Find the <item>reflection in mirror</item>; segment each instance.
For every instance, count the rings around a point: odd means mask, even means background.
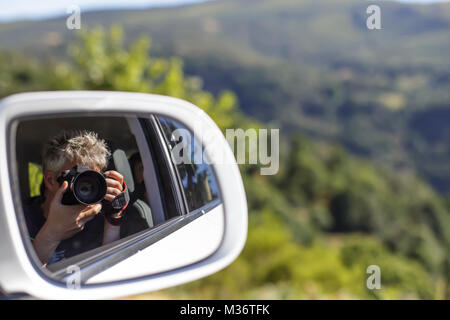
[[[205,160],[199,163],[190,160],[195,159],[195,154],[200,152],[204,158],[202,147],[185,126],[175,120],[162,117],[158,117],[159,122],[166,138],[167,143],[171,150],[181,153],[186,152],[191,153],[185,158],[183,154],[178,154],[179,159],[190,159],[176,164],[178,171],[186,197],[188,208],[191,211],[199,208],[210,202],[218,199],[219,195],[218,186],[211,168]],[[181,145],[182,147],[177,149],[176,147]],[[185,145],[189,142],[189,146]]]
[[[185,127],[179,122],[163,117],[144,117],[129,114],[101,116],[59,116],[22,119],[16,123],[16,141],[15,145],[16,171],[22,210],[25,238],[29,239],[37,263],[59,280],[63,280],[68,266],[77,265],[84,273],[83,282],[92,277],[110,279],[115,266],[125,266],[136,252],[151,248],[154,255],[150,262],[140,268],[138,275],[154,274],[193,263],[213,253],[219,245],[223,230],[223,223],[204,224],[202,228],[209,228],[208,232],[201,232],[192,225],[201,223],[203,214],[218,208],[222,209],[217,181],[211,167],[206,164],[174,164],[170,156],[170,151],[178,141],[172,139],[174,130]],[[165,251],[189,245],[190,240],[194,241],[193,247],[175,251],[178,256]],[[193,149],[202,147],[195,144],[192,137]],[[90,267],[94,264],[102,266],[97,268]],[[189,234],[187,230],[197,230]],[[220,211],[221,220],[224,214]]]

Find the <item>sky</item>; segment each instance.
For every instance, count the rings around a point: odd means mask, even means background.
[[[119,9],[128,8],[126,9],[139,8],[170,6],[190,3],[203,2],[206,0],[36,0],[0,0],[0,21],[4,22],[28,19],[43,19],[67,14],[67,8],[72,5],[76,5],[80,7],[81,11],[86,10],[111,9]]]
[[[128,8],[126,9],[139,8],[169,6],[206,1],[204,0],[37,0],[0,0],[0,22],[7,22],[21,20],[35,20],[49,18],[67,14],[67,8],[71,5],[78,5],[81,10],[115,9],[119,9]],[[413,3],[428,3],[450,1],[450,0],[398,0],[402,2]]]

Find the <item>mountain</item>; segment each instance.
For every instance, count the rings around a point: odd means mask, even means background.
[[[82,13],[82,30],[100,25],[106,27],[116,24],[123,25],[128,42],[143,34],[153,38],[153,54],[164,56],[172,55],[184,58],[186,72],[203,78],[206,89],[215,92],[228,88],[237,93],[241,107],[246,113],[281,129],[282,139],[301,133],[319,140],[325,140],[340,144],[356,154],[400,171],[415,171],[443,193],[450,191],[450,37],[450,3],[427,5],[415,5],[386,1],[377,2],[381,10],[381,30],[369,30],[366,25],[368,3],[357,0],[304,0],[224,0],[180,7],[143,10],[90,12]],[[80,31],[66,29],[66,17],[57,19],[34,22],[17,22],[0,25],[0,50],[21,50],[33,56],[47,59],[51,55],[65,57],[68,45]]]

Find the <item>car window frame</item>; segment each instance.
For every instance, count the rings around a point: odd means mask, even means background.
[[[202,210],[206,213],[211,210],[216,206],[214,206],[210,209],[210,204],[216,202],[223,203],[220,195],[220,190],[216,190],[219,192],[219,199],[214,199],[204,204],[198,208],[191,210],[189,207],[184,187],[179,172],[178,168],[172,157],[170,155],[170,160],[174,169],[178,184],[180,190],[183,196],[184,203],[186,210],[187,215],[191,214],[191,212],[195,212],[198,210]],[[166,147],[169,153],[171,152],[171,144],[164,132],[161,121],[158,119],[163,116],[155,116],[155,120],[161,133],[163,140],[165,141]],[[181,122],[182,121],[172,119],[169,117],[164,116],[165,118],[179,123],[184,126],[184,129],[188,130],[186,125]],[[213,167],[210,166],[211,171],[216,178],[216,174]],[[195,139],[195,137],[193,134],[192,138]]]
[[[148,143],[151,144],[150,150],[153,150],[154,154],[152,154],[156,167],[159,163],[160,167],[164,167],[170,173],[169,180],[171,191],[174,195],[175,204],[177,208],[178,216],[182,216],[188,213],[188,209],[184,193],[179,183],[179,179],[178,172],[173,163],[168,145],[164,135],[158,124],[156,116],[152,115],[147,119],[145,118],[140,119],[141,125]],[[166,181],[159,175],[160,184],[165,184]],[[162,170],[157,170],[157,174],[161,174]],[[166,214],[166,219],[171,219],[167,216]],[[164,205],[168,204],[163,201]]]

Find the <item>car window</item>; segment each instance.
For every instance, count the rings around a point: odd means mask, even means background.
[[[27,237],[34,242],[47,218],[48,212],[44,212],[46,201],[54,198],[53,193],[46,189],[44,182],[43,162],[45,146],[49,146],[49,140],[54,146],[64,131],[69,135],[75,132],[75,136],[83,135],[83,147],[93,137],[81,132],[88,132],[96,134],[99,140],[103,141],[110,155],[105,155],[105,167],[97,173],[90,175],[83,175],[82,171],[71,171],[80,164],[58,173],[52,173],[60,186],[62,182],[58,180],[65,174],[73,189],[70,195],[73,201],[69,203],[64,203],[67,191],[60,202],[66,206],[79,206],[90,205],[87,200],[83,202],[83,195],[88,199],[93,193],[97,197],[92,203],[101,203],[102,207],[101,212],[93,218],[85,222],[84,229],[67,239],[63,239],[48,264],[55,263],[78,255],[102,246],[113,241],[123,239],[129,236],[154,227],[155,223],[153,216],[152,208],[156,206],[156,201],[149,201],[149,192],[154,193],[157,188],[152,182],[150,189],[144,177],[144,167],[149,168],[148,158],[141,155],[148,153],[148,145],[142,144],[138,146],[135,135],[137,131],[130,129],[128,118],[116,116],[99,117],[71,116],[57,118],[41,118],[22,120],[18,125],[16,136],[16,156],[18,171],[18,178],[24,214],[24,221],[27,228]],[[120,233],[109,239],[104,237],[108,206],[108,201],[105,197],[110,186],[106,185],[108,177],[103,174],[113,171],[121,175],[128,191],[128,204],[123,210],[124,214],[120,222]],[[101,156],[85,151],[91,155],[86,155],[84,159]],[[97,170],[86,165],[86,169],[93,171]],[[47,153],[48,161],[52,161],[51,156]],[[50,193],[53,198],[46,199]],[[47,168],[47,172],[52,171]]]
[[[180,163],[176,165],[183,188],[189,211],[198,209],[220,198],[217,182],[212,167],[204,161],[200,163],[195,163],[201,161],[194,161],[196,152],[202,152],[202,146],[194,136],[190,130],[180,123],[171,119],[163,117],[158,117],[159,122],[166,138],[170,149],[173,150],[178,144],[183,143],[185,144],[190,142],[190,148],[180,148],[180,152],[191,152],[183,158],[192,160],[191,161]]]

